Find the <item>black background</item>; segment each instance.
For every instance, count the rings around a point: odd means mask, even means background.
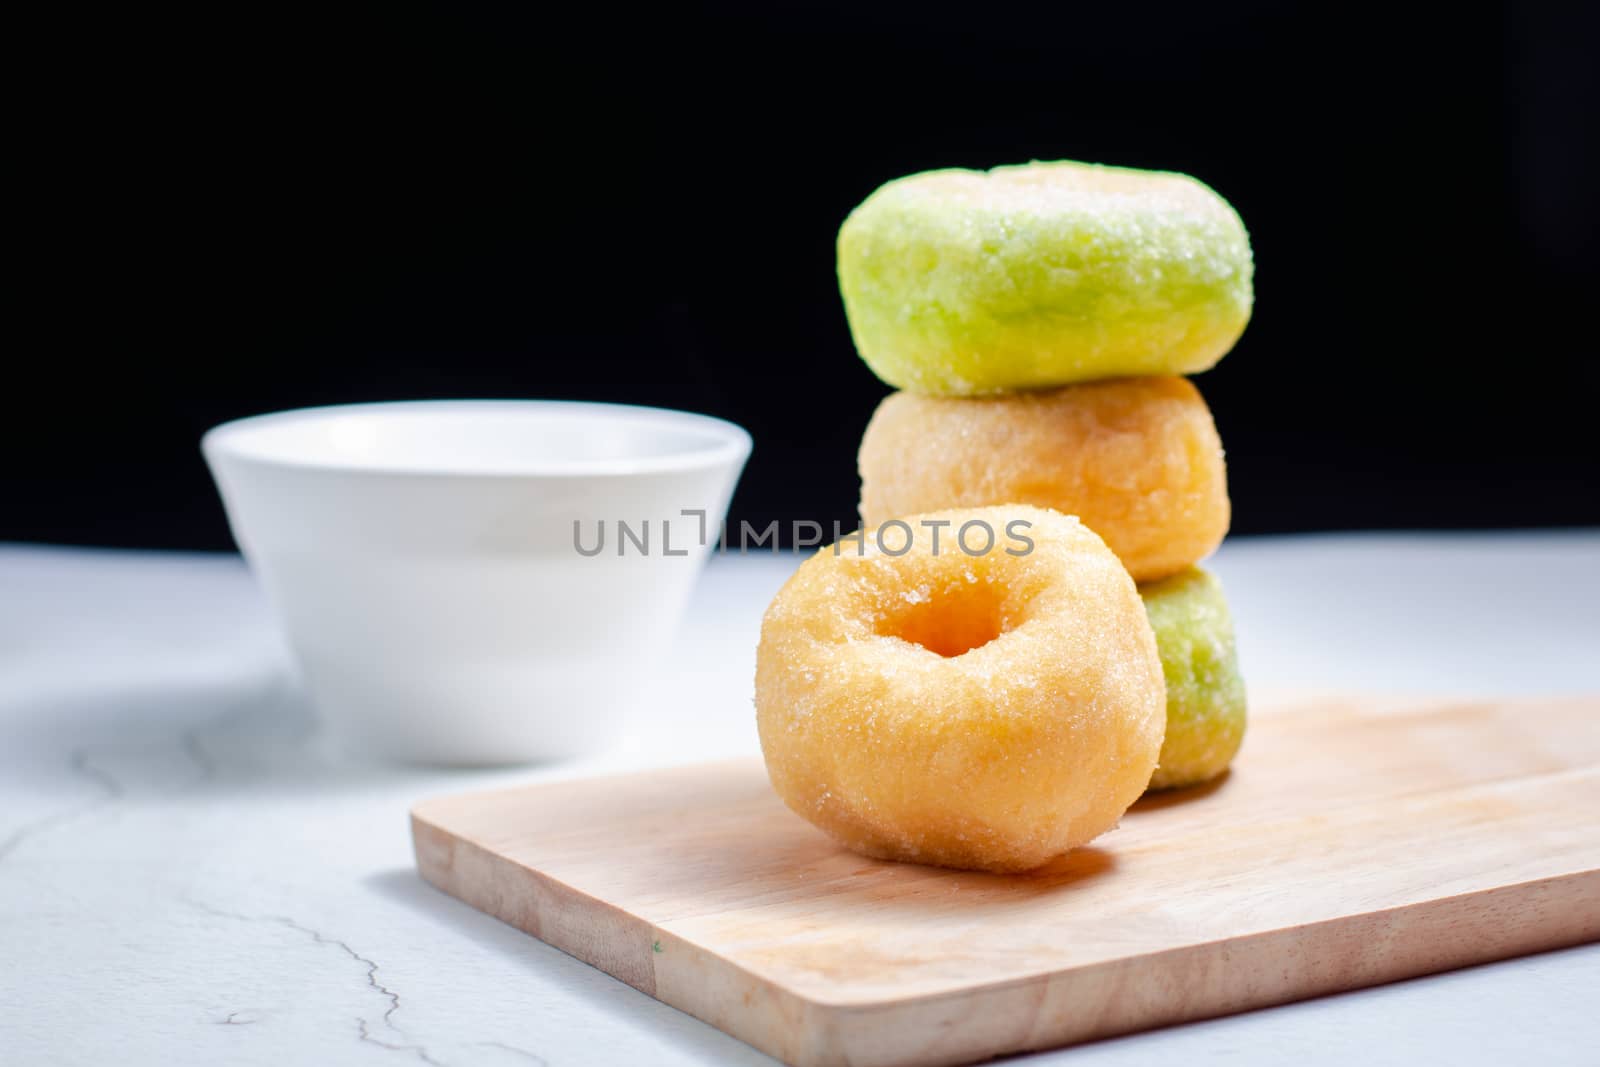
[[[1234,354],[1200,380],[1228,447],[1237,532],[1384,527],[1496,527],[1600,523],[1596,435],[1596,47],[1585,5],[1474,9],[1183,3],[1096,5],[750,3],[631,11],[401,5],[297,11],[284,5],[57,11],[12,39],[23,69],[9,154],[25,192],[11,194],[17,267],[0,441],[0,539],[225,548],[229,537],[195,444],[205,427],[230,417],[303,404],[426,397],[597,398],[691,408],[734,419],[753,431],[757,448],[735,502],[734,519],[850,521],[855,501],[854,447],[883,388],[854,357],[833,277],[833,237],[847,211],[882,181],[925,168],[1071,158],[1192,172],[1231,199],[1251,230],[1257,264],[1256,317]]]

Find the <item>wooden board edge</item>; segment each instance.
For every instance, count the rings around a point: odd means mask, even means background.
[[[831,1010],[766,980],[734,963],[616,907],[494,853],[431,822],[420,810],[411,813],[413,843],[419,875],[430,885],[587,964],[788,1064],[823,1062],[809,1045],[827,1029],[824,1016]],[[518,892],[499,893],[483,888],[505,883],[508,876],[517,882]]]
[[[1095,964],[990,987],[873,1003],[813,1004],[816,1057],[799,1062],[798,1067],[910,1067],[953,1067],[1003,1055],[1051,1049],[1294,1002],[1600,940],[1600,870],[1588,870],[1241,937]],[[1186,999],[1175,1007],[1169,990],[1174,984],[1185,990]]]
[[[1578,872],[1310,924],[1091,965],[996,986],[878,1002],[832,1002],[795,992],[615,907],[457,836],[413,810],[411,827],[419,872],[431,885],[795,1067],[899,1067],[914,1064],[949,1067],[1005,1054],[1048,1049],[1292,1002],[1600,939],[1600,870]],[[1166,988],[1174,983],[1188,992],[1176,1006]]]

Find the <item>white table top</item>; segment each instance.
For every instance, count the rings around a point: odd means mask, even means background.
[[[758,751],[749,699],[756,631],[765,603],[797,561],[791,556],[724,557],[713,561],[649,718],[613,751],[580,763],[538,770],[455,772],[371,767],[331,750],[319,739],[247,574],[237,558],[0,547],[0,1060],[18,1064],[321,1063],[772,1064],[763,1054],[425,886],[413,872],[406,812],[416,798],[440,792]],[[1575,533],[1430,537],[1361,536],[1231,540],[1214,562],[1230,591],[1252,691],[1360,688],[1463,694],[1596,691],[1600,643],[1600,531]],[[1215,1063],[1593,1063],[1600,1036],[1600,944],[1040,1055],[1039,1064]]]

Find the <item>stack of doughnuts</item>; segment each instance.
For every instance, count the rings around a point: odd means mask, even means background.
[[[1242,742],[1246,706],[1227,605],[1216,579],[1197,565],[1221,543],[1231,519],[1222,447],[1207,404],[1186,376],[1212,367],[1240,337],[1252,308],[1252,259],[1246,231],[1223,198],[1188,176],[1064,162],[919,174],[885,184],[849,215],[838,236],[839,283],[859,354],[893,392],[868,425],[859,454],[863,535],[855,552],[826,549],[802,567],[769,610],[758,655],[757,720],[774,785],[790,806],[850,847],[872,855],[994,870],[1033,868],[1106,830],[1144,789],[1192,785],[1221,775]],[[1030,547],[1001,559],[950,547],[950,531],[973,524],[1009,530],[1023,521]],[[898,553],[873,534],[893,526],[915,532]],[[831,597],[834,626],[813,618]]]

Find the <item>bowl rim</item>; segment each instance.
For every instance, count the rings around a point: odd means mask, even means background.
[[[718,417],[676,409],[616,402],[531,399],[443,399],[366,402],[301,407],[236,418],[214,426],[201,435],[200,448],[210,466],[223,461],[260,468],[314,474],[334,474],[375,478],[479,478],[484,479],[621,477],[709,470],[745,462],[752,449],[752,437],[743,427]],[[707,445],[678,452],[584,460],[536,461],[505,466],[376,464],[331,457],[312,458],[269,454],[241,448],[237,439],[243,434],[284,425],[341,417],[413,412],[455,414],[493,411],[528,414],[551,413],[584,414],[707,433]]]

